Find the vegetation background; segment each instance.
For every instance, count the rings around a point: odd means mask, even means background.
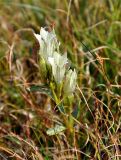
[[[7,160],[63,160],[70,159],[75,160],[121,160],[121,1],[119,0],[31,0],[0,0],[0,160]],[[60,112],[49,97],[47,91],[44,95],[42,89],[35,89],[34,92],[28,92],[27,89],[31,84],[41,84],[38,62],[38,55],[39,45],[32,33],[39,33],[41,27],[45,26],[54,27],[58,38],[62,45],[62,52],[67,51],[68,57],[71,63],[71,68],[76,68],[78,75],[78,84],[74,95],[74,99],[73,103],[65,106],[68,111],[70,107],[74,122],[70,122],[67,116]],[[52,136],[47,135],[47,130],[58,123],[62,123],[67,129],[61,134],[56,134]],[[49,106],[53,106],[51,110]]]

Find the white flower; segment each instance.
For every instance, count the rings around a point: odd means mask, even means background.
[[[52,72],[56,82],[59,83],[61,83],[64,77],[66,68],[66,64],[68,63],[67,58],[67,54],[63,55],[58,54],[60,53],[54,52],[53,57],[49,57],[48,60],[49,64],[50,63],[52,67]]]
[[[75,68],[73,72],[71,69],[67,72],[66,77],[66,79],[64,85],[64,94],[67,95],[72,94],[74,92],[76,85],[77,78],[77,74],[75,70]]]
[[[54,30],[50,32],[46,31],[45,29],[41,27],[40,34],[34,34],[34,35],[38,41],[40,45],[40,54],[45,60],[46,62],[48,59],[48,57],[52,57],[54,52],[59,45],[59,42],[58,44],[57,40]]]

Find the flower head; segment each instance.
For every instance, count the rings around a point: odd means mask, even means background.
[[[56,37],[54,30],[53,30],[50,32],[47,31],[43,28],[40,29],[40,34],[34,34],[34,35],[38,41],[40,45],[40,55],[45,62],[45,64],[50,64],[52,68],[52,73],[54,78],[56,82],[56,83],[60,84],[64,79],[65,77],[65,82],[63,87],[64,91],[64,94],[68,95],[69,94],[73,93],[75,89],[76,85],[77,75],[75,69],[73,72],[70,68],[70,71],[69,69],[66,75],[65,74],[67,69],[66,66],[67,62],[68,64],[67,54],[63,55],[60,55],[59,52],[59,44]]]
[[[54,52],[53,57],[49,57],[48,60],[49,64],[50,63],[52,67],[52,72],[56,82],[59,83],[61,83],[65,75],[66,65],[66,63],[68,63],[67,59],[67,55],[65,55],[67,54],[63,55],[58,54],[60,53]]]
[[[67,95],[72,94],[74,92],[76,85],[77,78],[77,74],[75,70],[75,68],[73,72],[70,68],[70,71],[69,69],[66,75],[66,79],[64,85],[64,94]]]
[[[34,35],[38,41],[40,45],[40,54],[45,60],[46,62],[48,59],[48,57],[52,57],[54,52],[58,46],[59,44],[57,41],[57,40],[54,30],[50,32],[46,31],[45,29],[41,27],[40,32],[40,34],[34,34]]]

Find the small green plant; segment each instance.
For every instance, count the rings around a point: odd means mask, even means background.
[[[39,52],[40,58],[39,62],[41,75],[44,80],[44,82],[49,88],[52,94],[53,99],[57,107],[61,106],[65,103],[71,106],[70,104],[72,103],[73,99],[73,94],[75,90],[77,81],[77,74],[75,70],[70,69],[70,67],[68,64],[68,60],[67,55],[66,53],[62,55],[60,53],[60,48],[59,50],[60,44],[60,42],[58,42],[54,29],[50,32],[46,31],[43,27],[42,29],[41,27],[40,34],[34,34],[40,45],[40,49]],[[69,109],[71,112],[72,110],[71,108],[71,110]],[[70,116],[71,118],[71,114],[70,112]],[[73,127],[74,126],[70,127],[73,128]],[[64,110],[64,105],[63,108]]]

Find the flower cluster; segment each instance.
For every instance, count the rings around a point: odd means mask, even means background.
[[[75,70],[74,71],[66,68],[66,64],[68,63],[67,54],[61,55],[59,52],[59,48],[60,44],[57,40],[57,39],[56,35],[53,29],[50,33],[43,28],[40,29],[40,34],[34,34],[34,35],[38,41],[40,45],[40,49],[39,53],[42,58],[44,59],[45,63],[50,65],[52,69],[52,74],[56,83],[58,84],[62,84],[63,82],[63,91],[65,95],[68,95],[73,93],[74,91],[76,86],[77,74]]]

